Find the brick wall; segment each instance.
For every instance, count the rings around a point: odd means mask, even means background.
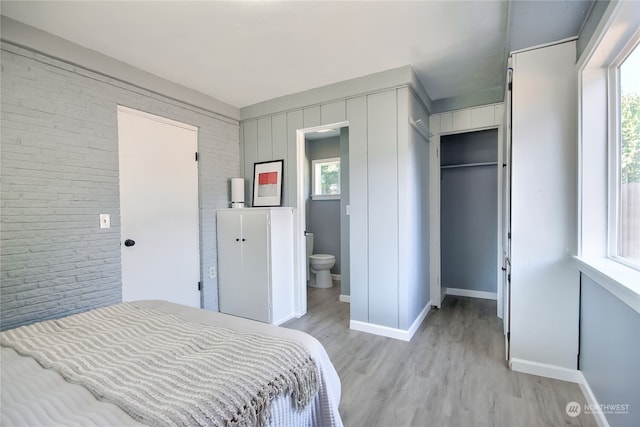
[[[240,175],[239,122],[51,58],[4,42],[1,47],[1,130],[0,161],[1,192],[0,219],[0,327],[6,329],[40,320],[58,317],[119,302],[121,298],[121,276],[117,120],[117,104],[198,126],[201,261],[203,288],[203,307],[217,311],[217,281],[208,279],[208,267],[216,264],[215,209],[228,206],[228,178]],[[98,223],[99,213],[111,213],[111,229],[100,229]]]

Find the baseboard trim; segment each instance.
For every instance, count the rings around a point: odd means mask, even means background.
[[[280,325],[294,318],[298,318],[302,316],[299,316],[295,313],[291,313],[291,314],[286,316],[283,318],[278,320],[273,323],[275,325]]]
[[[610,427],[610,426],[595,396],[582,372],[578,370],[578,383],[585,398],[590,412],[594,417],[599,427]]]
[[[341,274],[331,274],[332,280],[339,281],[341,281]]]
[[[339,301],[342,302],[350,303],[350,295],[340,295],[339,297]]]
[[[408,331],[409,333],[409,340],[414,336],[418,329],[419,328],[426,317],[432,306],[432,305],[431,301],[428,301],[426,305],[421,311],[410,327]]]
[[[350,323],[350,329],[354,330],[405,341],[410,341],[413,336],[426,317],[431,307],[431,302],[430,300],[417,317],[410,327],[406,330],[378,325],[366,322],[351,320]]]
[[[555,365],[545,364],[517,358],[511,358],[509,365],[513,371],[535,375],[575,383],[579,383],[579,371],[562,367]]]
[[[445,291],[446,295],[450,295],[468,297],[493,300],[497,300],[497,293],[493,292],[480,291],[454,288],[447,287]]]

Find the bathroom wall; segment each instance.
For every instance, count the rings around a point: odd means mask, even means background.
[[[308,199],[306,215],[307,225],[307,231],[314,232],[314,253],[330,254],[336,256],[336,263],[331,271],[334,274],[341,274],[341,249],[340,216],[341,199],[323,200],[312,200],[310,196]],[[306,140],[306,152],[309,170],[312,170],[312,160],[340,157],[340,136],[310,140]],[[311,175],[305,184],[311,193],[312,182]]]

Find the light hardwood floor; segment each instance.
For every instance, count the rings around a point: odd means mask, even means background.
[[[339,302],[339,287],[328,289],[308,288],[308,314],[302,318],[289,321],[282,326],[305,331],[318,339],[325,347],[340,376],[342,384],[341,414],[345,427],[376,426],[506,426],[596,426],[595,418],[583,413],[574,419],[565,413],[566,404],[574,400],[584,407],[585,401],[578,385],[510,371],[504,361],[504,345],[501,322],[496,316],[496,301],[447,296],[441,310],[432,309],[410,343],[349,330],[349,304]]]

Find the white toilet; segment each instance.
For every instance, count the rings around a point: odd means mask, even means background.
[[[333,286],[332,278],[329,270],[335,265],[335,256],[327,254],[313,254],[313,233],[306,232],[308,265],[307,266],[307,278],[309,281],[309,286],[319,288],[329,288]],[[315,273],[315,281],[313,280],[311,274]]]

